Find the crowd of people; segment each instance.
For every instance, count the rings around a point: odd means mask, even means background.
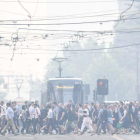
[[[27,100],[21,109],[16,102],[9,102],[5,105],[3,101],[0,102],[0,132],[3,136],[6,133],[11,133],[15,135],[24,134],[22,135],[29,134],[38,134],[36,133],[43,134],[65,134],[72,133],[82,135],[87,132],[91,136],[95,134],[99,135],[108,133],[112,134],[119,133],[127,134],[131,133],[138,134],[140,127],[140,106],[139,102],[131,102],[128,104],[124,104],[122,101],[111,104],[103,103],[100,104],[88,103],[82,105],[80,104],[74,105],[70,99],[68,104],[64,104],[60,103],[57,105],[57,103],[52,101],[40,106],[38,101],[33,102],[29,103]]]

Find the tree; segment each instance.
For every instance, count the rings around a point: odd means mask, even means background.
[[[139,29],[140,19],[136,17],[138,17],[138,15],[134,12],[139,11],[139,7],[140,3],[139,1],[135,1],[134,5],[127,11],[122,14],[122,19],[116,27],[115,27],[114,42],[112,45],[117,46],[129,45],[136,44],[140,43],[139,40]],[[130,73],[130,79],[132,75],[133,77],[133,83],[131,83],[131,87],[133,87],[133,92],[133,96],[130,96],[130,99],[136,99],[136,92],[135,88],[137,84],[136,82],[137,78],[137,67],[140,63],[140,58],[139,56],[137,60],[137,52],[139,55],[140,51],[139,46],[132,46],[132,47],[121,49],[119,49],[119,53],[114,53],[114,55],[112,55],[113,59],[115,59],[121,67],[125,69],[127,74],[128,73]],[[120,9],[124,9],[129,7],[127,4],[127,6],[118,1],[118,4]],[[126,20],[122,20],[126,18],[136,18],[138,19]],[[140,71],[140,67],[139,66],[138,71]],[[131,4],[132,2],[130,1],[129,3]],[[130,80],[126,82],[130,82]],[[122,12],[123,11],[119,12],[122,13]],[[114,50],[111,51],[114,52]],[[139,76],[138,79],[140,78]],[[139,84],[140,86],[140,83],[138,83]],[[138,60],[138,64],[137,62]],[[127,98],[126,96],[125,98]],[[136,5],[138,6],[135,6]]]
[[[117,93],[118,100],[132,99],[131,97],[135,98],[133,95],[134,94],[135,84],[135,77],[134,73],[129,73],[130,71],[121,65],[120,65],[119,61],[116,60],[113,53],[108,53],[108,51],[94,51],[90,52],[64,52],[64,57],[66,57],[71,56],[69,57],[70,61],[63,62],[62,66],[63,70],[62,75],[63,77],[67,76],[78,77],[83,79],[84,83],[92,85],[91,86],[91,93],[90,97],[92,97],[92,92],[96,87],[96,80],[102,78],[105,73],[107,79],[109,79],[110,90],[110,94],[107,96],[107,100],[116,100],[116,96],[115,96]],[[81,43],[73,44],[70,49],[82,49],[87,48],[85,49],[96,48],[103,48],[105,47],[105,43],[100,44],[95,40],[89,38],[83,45],[79,44]],[[50,62],[47,73],[47,78],[54,77],[59,74],[57,74],[57,70],[58,68],[57,63],[53,62]],[[132,95],[130,96],[128,97],[127,95]]]

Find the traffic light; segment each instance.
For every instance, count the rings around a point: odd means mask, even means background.
[[[97,82],[97,95],[108,95],[109,93],[109,87],[108,80],[106,79],[98,79]]]

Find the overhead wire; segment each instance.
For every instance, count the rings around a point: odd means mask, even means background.
[[[118,12],[120,10],[124,10],[122,9],[112,9],[114,10],[110,10],[95,12],[97,11],[84,13],[78,14],[72,14],[68,15],[56,16],[47,16],[47,18],[62,18],[66,17],[64,18],[69,17],[82,16],[92,14],[106,13],[111,12]],[[44,16],[35,16],[38,17],[46,17]]]
[[[81,16],[81,17],[79,17],[79,18],[82,18],[82,15],[83,15],[83,17],[86,17],[86,16],[84,16],[84,15],[95,14],[91,16],[96,17],[96,16],[110,15],[113,14],[113,13],[107,14],[108,12],[113,12],[113,11],[116,11],[117,13],[114,13],[114,14],[117,14],[118,13],[119,14],[118,12],[119,10],[123,10],[123,9],[116,9],[116,10],[107,10],[107,11],[100,11],[100,12],[90,12],[90,13],[74,14],[74,15],[64,15],[64,16],[51,16],[51,17],[48,17],[46,19],[37,19],[37,20],[55,20],[55,19],[67,19],[68,18],[68,19],[71,19],[71,18],[78,18],[77,16]],[[16,21],[29,21],[26,19],[25,20],[18,20],[18,19],[17,20],[1,20],[1,23],[2,21],[11,21],[12,22],[13,21],[14,22],[15,21],[16,22]],[[100,15],[96,15],[96,13],[102,13],[105,12],[106,14],[100,14]],[[12,14],[12,12],[9,12],[9,11],[3,11],[3,10],[0,10],[0,11],[2,11],[2,12],[7,12]],[[19,13],[13,13],[13,14],[19,14]],[[32,17],[36,17],[34,15]],[[38,6],[38,3],[36,7]],[[20,15],[23,15],[23,14],[20,14]],[[33,20],[33,21],[36,21],[36,20]],[[133,12],[135,12],[134,10]],[[25,17],[26,15],[24,15]],[[54,19],[54,18],[56,18]],[[36,10],[35,10],[36,11]],[[137,12],[137,11],[136,11]],[[107,13],[106,12],[107,12]],[[38,16],[37,16],[38,17]],[[88,17],[88,16],[87,16]],[[89,16],[90,17],[90,16]]]
[[[20,25],[25,26],[39,26],[54,25],[74,25],[78,24],[76,25],[85,24],[91,24],[102,23],[113,22],[117,22],[121,20],[119,19],[116,20],[106,20],[96,21],[82,22],[71,22],[67,23],[69,22],[63,23],[51,23],[37,24],[32,24],[28,23],[24,24],[25,23],[21,24],[17,23],[19,24],[17,24],[16,25],[20,26],[18,25],[22,26]],[[128,18],[122,19],[126,21],[131,20],[135,20],[140,18],[140,17],[137,17],[133,18]],[[10,25],[8,26],[15,25],[16,24],[14,24],[0,24],[0,26],[7,25],[7,26]]]
[[[30,18],[30,24],[31,22],[32,17],[29,11],[24,7],[20,1],[21,0],[18,0],[19,3],[24,10],[28,13],[28,17]],[[27,38],[27,37],[29,33],[29,29],[27,33],[27,34],[25,38]],[[18,35],[18,31],[17,29],[17,33]],[[28,26],[30,29],[29,25]],[[37,4],[38,6],[38,3]],[[36,10],[35,11],[36,13]],[[34,12],[34,14],[35,14],[35,13]],[[17,25],[17,24],[16,23],[16,25]]]
[[[132,0],[132,2],[130,6],[120,14],[120,18],[121,20],[124,15],[123,14],[127,12],[127,11],[131,9],[134,4],[134,1],[136,0]]]
[[[37,10],[39,2],[39,0],[37,0],[37,2],[34,13],[32,17],[35,17]]]
[[[51,34],[51,39],[49,36],[49,39],[44,39],[44,42],[46,40],[54,40],[54,38],[59,39],[66,38],[70,38],[75,36],[75,34],[74,33],[69,35],[68,36],[66,32],[66,36],[65,33],[62,33],[58,34],[60,33],[52,35]],[[119,30],[111,33],[115,34],[113,35],[118,34],[127,34],[130,33],[128,34],[135,33],[139,33],[140,31],[139,29],[138,31],[138,27],[136,30]],[[36,40],[41,41],[37,39],[41,39],[42,41],[43,38],[40,36],[32,36],[32,38],[29,38],[25,41],[29,41],[34,40],[32,41]],[[110,35],[109,32],[110,31],[105,31],[104,33],[103,31],[102,37]],[[91,36],[92,38],[92,34],[89,33],[91,32],[87,32],[85,37],[83,38],[87,38]],[[94,30],[95,33],[99,33],[100,35],[100,32],[95,32]],[[96,38],[97,40],[97,37]]]
[[[23,9],[28,13],[28,17],[31,19],[32,18],[29,12],[22,4],[20,0],[18,0],[18,2]]]
[[[33,17],[35,16],[38,6],[38,4],[39,0],[37,0],[36,8],[35,9]],[[30,31],[28,30],[27,34],[25,38],[27,38],[29,34]],[[30,22],[31,24],[32,20],[30,17]],[[30,29],[30,26],[27,27]],[[18,29],[17,32],[18,34]]]
[[[117,2],[117,0],[99,0],[101,1],[95,0],[93,1],[89,0],[91,1],[88,0],[86,1],[42,1],[38,2],[41,4],[42,3],[61,3],[59,4],[66,3],[79,3],[77,4],[82,3],[101,3],[104,2],[102,3],[107,2]],[[4,2],[7,3],[5,2],[11,3],[13,3],[18,2],[16,1],[12,0],[14,1],[10,1],[6,0],[6,1],[1,0],[0,2]],[[23,3],[37,3],[34,1],[20,1]],[[122,0],[125,1],[131,1],[129,0]],[[119,0],[119,1],[120,1],[121,0]]]
[[[17,41],[16,39],[14,43],[13,41],[14,45],[13,52],[11,59],[11,61],[13,61],[16,49],[16,44],[19,38],[18,33],[17,34]],[[31,16],[28,10],[24,7],[20,1],[21,0],[18,0],[18,2],[23,9],[28,13],[28,17],[30,18],[31,21]],[[12,38],[12,34],[11,37]],[[12,39],[10,40],[12,41]],[[16,23],[16,25],[17,25],[17,24]]]
[[[18,50],[22,49],[25,50],[23,49],[27,50],[25,49],[30,50],[39,50],[50,51],[54,52],[52,51],[56,52],[57,51],[68,52],[66,51],[71,52],[78,52],[89,51],[102,50],[107,50],[116,49],[123,48],[132,47],[136,46],[136,47],[140,46],[140,43],[136,43],[138,44],[133,44],[120,46],[116,46],[107,48],[103,48],[89,49],[83,49],[75,50],[77,49],[73,50],[61,50],[47,49],[42,49],[28,48],[15,48]]]
[[[114,38],[114,37],[108,37],[108,34],[107,35],[106,34],[104,36],[102,36],[102,39],[110,39],[110,38]],[[35,41],[35,40],[37,41],[41,41],[41,40],[36,40],[36,39],[39,39],[40,38],[40,39],[43,39],[41,37],[38,37],[38,38],[28,39],[27,41],[30,41],[32,40]],[[96,40],[101,40],[101,38],[100,37],[93,37],[91,36],[94,39],[96,38]],[[34,45],[32,44],[32,45],[30,45],[30,46],[43,46],[43,45],[40,44],[38,45],[35,43],[36,45]],[[90,37],[90,35],[86,37],[84,37],[85,40],[87,38]],[[18,46],[26,46],[26,45],[18,45]],[[52,46],[54,47],[54,43],[52,43]],[[63,44],[63,43],[59,43],[59,45]],[[49,39],[49,40],[54,40],[54,39]],[[48,46],[48,43],[46,44]],[[3,44],[3,45],[6,45],[6,44]],[[9,46],[12,46],[9,44]],[[138,32],[137,30],[136,32]],[[29,46],[29,44],[27,46]],[[50,42],[49,42],[50,45]],[[140,32],[140,31],[139,32]],[[123,33],[123,32],[122,32]],[[126,33],[127,33],[127,32]],[[131,32],[130,32],[131,33]],[[66,36],[67,37],[67,36]],[[58,38],[57,39],[58,39]],[[1,45],[1,44],[0,44]],[[45,45],[44,46],[45,46]]]
[[[105,53],[111,53],[109,54],[113,53],[111,54],[117,53],[115,54],[120,54],[127,53],[125,54],[129,53],[127,54],[132,53],[136,53],[134,52],[83,52],[79,53],[74,54],[76,55],[78,54],[81,55],[81,53],[87,54],[91,54],[98,53],[96,54]],[[45,54],[43,55],[49,54],[47,55],[51,54],[49,55],[55,54],[57,53],[50,53],[46,52],[48,53],[21,53],[23,54],[19,53],[17,53],[15,54],[22,55],[30,55],[43,54],[41,55]],[[12,54],[10,53],[4,53],[5,55],[8,54]],[[33,58],[36,59],[38,58]],[[4,58],[3,56],[2,58]],[[23,57],[22,59],[24,59]],[[36,57],[37,57],[37,56],[36,55]],[[0,56],[0,58],[1,58],[1,57]],[[8,57],[8,59],[9,59],[9,58]]]
[[[58,20],[69,19],[73,19],[86,18],[93,17],[91,18],[95,17],[104,16],[117,15],[119,15],[119,13],[112,13],[110,14],[95,15],[85,16],[75,17],[71,17],[57,18],[50,18],[44,19],[46,18],[40,19],[34,19],[31,21],[40,21],[53,20]],[[20,22],[24,22],[22,21],[27,22],[30,20],[0,20],[0,22],[15,22],[13,21]],[[115,16],[113,16],[113,17],[114,17]]]
[[[92,15],[80,16],[69,17],[55,18],[42,18],[38,19],[40,18],[32,19],[32,21],[40,21],[55,20],[62,20],[66,19],[64,20],[69,19],[78,19],[93,17],[91,18],[97,17],[104,16],[104,18],[108,16],[110,17],[112,15],[120,15],[120,13],[119,12],[115,13],[104,14],[94,15],[96,14]],[[2,22],[24,22],[22,21],[26,22],[31,21],[26,19],[22,20],[17,20],[13,19],[15,20],[0,20]],[[139,14],[138,9],[137,11],[129,12],[132,14],[129,16],[133,17],[132,16]],[[133,13],[133,12],[137,12],[138,13]]]
[[[97,11],[84,13],[78,14],[73,14],[58,16],[48,16],[45,18],[60,18],[69,17],[82,16],[91,14],[95,14],[106,13],[113,12],[117,12],[121,10],[124,11],[124,8],[120,8],[118,9],[109,10],[101,11],[95,12]],[[138,8],[139,10],[139,7],[137,6],[133,6],[134,8]],[[43,17],[43,18],[46,16],[35,16],[38,17]]]
[[[117,27],[122,20],[123,14],[129,10],[131,9],[134,4],[134,0],[132,0],[132,2],[130,6],[120,14],[120,21],[118,21],[118,22],[113,28],[113,30]],[[123,20],[124,20],[124,19],[123,18]]]
[[[0,12],[3,12],[11,14],[23,16],[28,16],[23,14],[18,13],[10,12],[11,11],[0,10]]]
[[[64,17],[62,18],[67,17],[72,17],[85,15],[89,14],[87,15],[91,14],[100,13],[107,12],[111,12],[120,10],[124,10],[122,9],[116,9],[114,10],[110,10],[97,12],[91,12],[78,14],[70,15],[56,16],[50,16],[48,17],[47,15],[47,18],[59,18],[62,17],[60,18]],[[6,12],[10,14],[15,14],[23,16],[28,16],[23,14],[11,12],[10,11],[0,10],[2,12]],[[43,16],[34,16],[37,17],[45,17]]]

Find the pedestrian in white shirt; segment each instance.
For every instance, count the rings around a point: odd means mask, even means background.
[[[34,126],[35,113],[34,102],[31,102],[31,104],[29,108],[29,114],[28,123],[26,131],[27,135],[29,132],[29,128],[31,124]]]
[[[30,119],[33,120],[34,120],[35,116],[35,113],[34,102],[32,102],[30,107],[29,108]]]
[[[54,123],[53,113],[52,109],[50,105],[47,106],[48,111],[48,115],[47,116],[44,120],[48,119],[47,132],[48,133],[50,126],[52,127],[52,131],[55,130],[57,135],[58,131],[55,126]]]
[[[82,112],[83,116],[83,121],[81,129],[81,133],[80,133],[82,136],[84,128],[87,127],[89,128],[92,133],[93,136],[93,129],[91,125],[92,123],[91,117],[90,119],[89,115],[89,111],[87,107],[87,105],[83,105],[83,114]]]
[[[37,129],[37,124],[41,125],[40,124],[40,117],[41,113],[39,108],[37,104],[34,105],[35,110],[35,114],[34,125],[34,134],[38,133],[37,132],[36,127]]]
[[[2,129],[1,134],[4,135],[6,130],[11,126],[14,133],[14,135],[18,135],[16,131],[15,125],[13,120],[14,116],[14,112],[12,108],[11,107],[11,103],[7,103],[7,125]]]

